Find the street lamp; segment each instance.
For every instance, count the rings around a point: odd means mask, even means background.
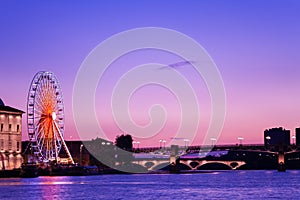
[[[161,150],[162,147],[162,141],[164,140],[160,139],[159,142],[159,146]]]
[[[163,146],[165,150],[165,148],[166,140],[162,140]]]
[[[132,143],[134,144],[132,145],[137,144],[137,148],[139,149],[139,147],[140,141],[133,141]]]
[[[245,139],[242,137],[238,137],[238,138],[240,145],[242,145],[242,141]]]
[[[216,140],[216,138],[211,138],[212,146],[212,148],[215,144]]]
[[[190,140],[188,139],[184,139],[185,148],[189,147],[188,146],[188,144]]]
[[[270,144],[271,137],[270,136],[266,136],[267,144],[267,145],[271,145]]]
[[[293,145],[295,145],[295,141],[296,137],[294,134],[292,137]]]
[[[80,147],[80,165],[82,165],[82,154],[83,144],[81,144]]]

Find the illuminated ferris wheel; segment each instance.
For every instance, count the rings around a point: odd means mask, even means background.
[[[59,153],[62,147],[64,147],[69,159],[70,163],[74,163],[71,155],[67,147],[63,138],[64,132],[64,109],[62,92],[58,81],[55,75],[52,72],[42,71],[36,74],[32,80],[28,95],[27,110],[27,118],[28,134],[31,144],[31,148],[36,158],[40,161],[46,162],[53,161],[59,161]]]

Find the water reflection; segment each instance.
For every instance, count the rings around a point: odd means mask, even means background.
[[[300,186],[300,175],[299,171],[288,171],[284,173],[275,171],[262,171],[219,171],[211,173],[187,174],[171,174],[131,175],[110,175],[78,177],[44,177],[23,179],[19,178],[0,179],[0,199],[22,199],[26,200],[37,199],[125,199],[168,199],[172,200],[181,199],[232,199],[262,199],[266,198],[283,199],[287,197],[294,199],[298,199],[298,189]],[[285,191],[289,191],[288,195]]]

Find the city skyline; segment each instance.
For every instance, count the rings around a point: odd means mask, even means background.
[[[0,82],[2,86],[1,97],[5,104],[26,111],[27,95],[32,77],[39,71],[53,71],[59,79],[64,96],[65,112],[65,140],[78,138],[73,118],[72,101],[72,94],[75,80],[79,69],[86,56],[100,43],[111,36],[120,32],[134,28],[143,27],[161,27],[175,30],[183,33],[191,37],[204,47],[216,64],[224,82],[227,100],[226,117],[223,130],[217,144],[238,143],[238,137],[243,137],[245,143],[263,143],[263,131],[269,128],[281,126],[290,130],[293,136],[295,128],[300,127],[300,92],[298,88],[300,81],[298,77],[300,70],[300,59],[297,53],[300,49],[300,27],[298,23],[300,2],[292,1],[264,1],[238,2],[238,1],[210,3],[206,1],[183,3],[169,6],[170,2],[159,3],[155,2],[137,2],[133,5],[129,5],[124,2],[118,4],[94,2],[88,5],[77,2],[73,3],[69,2],[32,2],[28,3],[0,2],[0,21],[2,28],[0,40],[2,45],[0,58],[1,74]],[[109,139],[113,139],[122,132],[112,122],[107,99],[111,94],[115,82],[126,71],[137,65],[148,63],[157,62],[167,65],[182,62],[178,58],[164,52],[152,51],[143,51],[128,55],[117,60],[109,69],[99,84],[95,95],[97,116],[108,133]],[[138,91],[132,97],[133,101],[129,104],[133,119],[141,126],[150,122],[147,113],[150,106],[158,102],[164,105],[170,116],[167,127],[162,133],[141,141],[140,146],[148,146],[152,143],[159,145],[157,138],[168,140],[173,136],[170,130],[175,132],[179,122],[178,116],[179,110],[174,97],[160,87],[152,86]],[[210,117],[210,97],[205,84],[201,76],[195,74],[192,68],[188,67],[191,63],[186,66],[177,66],[177,70],[186,76],[195,90],[200,112],[200,122],[198,136],[193,143],[199,144],[202,138],[201,134],[207,130]],[[27,139],[26,115],[23,115],[23,139]],[[171,8],[174,12],[164,12]]]

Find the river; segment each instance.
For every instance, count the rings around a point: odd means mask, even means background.
[[[300,199],[300,171],[292,170],[286,172],[282,172],[261,170],[262,171],[221,171],[209,173],[187,174],[145,174],[123,175],[76,176],[67,176],[28,178],[6,178],[0,179],[0,200],[13,199],[35,200],[40,199],[70,199],[74,200],[79,199],[136,199],[150,200],[166,199],[179,200],[202,199],[293,199]]]

